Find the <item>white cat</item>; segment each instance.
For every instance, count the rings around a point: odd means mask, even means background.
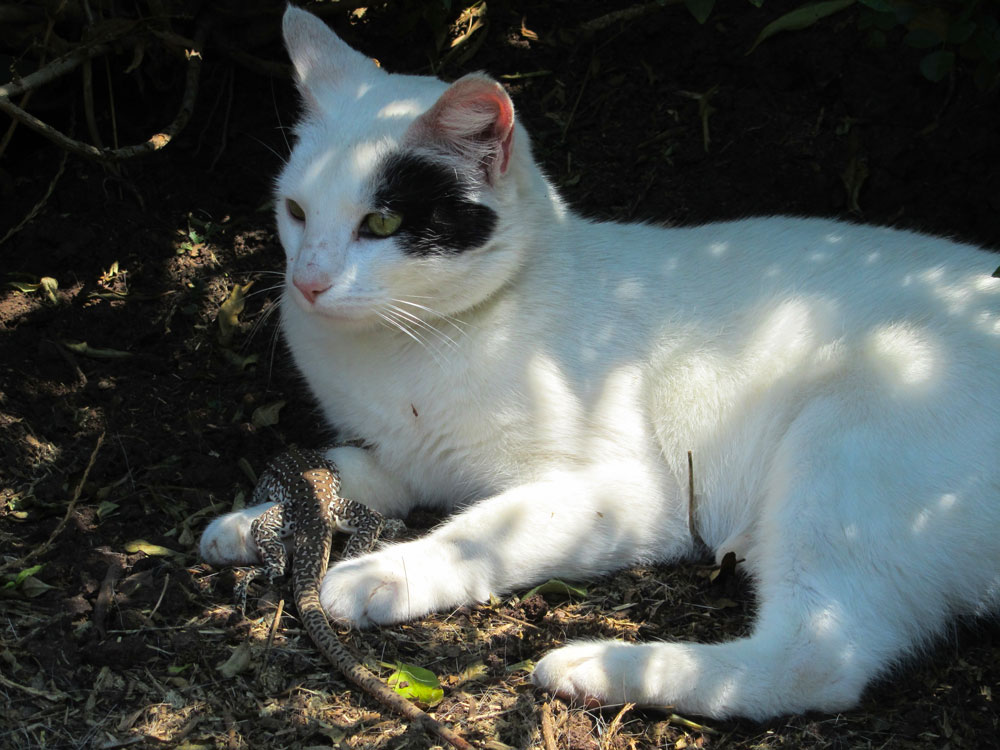
[[[871,679],[942,631],[951,616],[995,610],[1000,582],[1000,279],[990,277],[998,258],[976,248],[914,233],[828,221],[768,217],[683,229],[582,220],[563,204],[532,158],[529,140],[504,89],[485,75],[467,75],[450,86],[432,78],[389,74],[343,43],[316,17],[289,7],[283,30],[306,106],[293,153],[277,184],[277,222],[288,259],[281,321],[292,353],[332,426],[371,447],[336,447],[328,455],[342,470],[344,495],[399,517],[418,504],[463,510],[426,536],[335,565],[324,581],[321,598],[332,617],[361,626],[402,621],[526,587],[547,577],[587,578],[635,564],[679,560],[697,550],[689,524],[687,450],[694,451],[695,530],[717,555],[734,550],[756,580],[760,613],[750,636],[721,644],[582,642],[557,649],[537,663],[534,682],[566,696],[606,703],[668,704],[701,715],[763,717],[809,709],[835,711],[852,707]],[[201,553],[212,564],[247,563],[257,558],[247,530],[259,507],[216,518],[201,538]]]

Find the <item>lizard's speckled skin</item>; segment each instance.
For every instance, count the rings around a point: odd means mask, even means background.
[[[252,523],[251,529],[261,560],[261,567],[251,567],[237,588],[236,595],[241,608],[245,603],[247,584],[260,573],[273,580],[283,575],[287,564],[286,551],[280,537],[292,533],[294,555],[292,577],[295,600],[299,615],[309,635],[329,661],[357,686],[391,710],[397,712],[460,750],[472,750],[467,741],[391,689],[362,664],[338,639],[320,603],[319,585],[326,571],[335,527],[353,533],[345,549],[345,557],[370,551],[387,522],[382,515],[361,504],[338,496],[340,482],[337,468],[318,451],[295,449],[274,459],[261,477],[253,498],[261,503],[269,497],[277,503]]]

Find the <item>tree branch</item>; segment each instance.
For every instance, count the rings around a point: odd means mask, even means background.
[[[105,43],[77,48],[73,51],[54,60],[38,70],[16,81],[0,86],[0,100],[12,98],[31,89],[38,87],[72,71],[84,62],[93,58],[110,52],[111,47]]]

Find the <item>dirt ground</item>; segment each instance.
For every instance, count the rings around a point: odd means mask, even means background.
[[[283,262],[270,213],[269,187],[287,149],[284,133],[297,108],[287,80],[263,77],[208,50],[195,117],[176,142],[157,155],[110,170],[70,157],[20,129],[0,166],[0,236],[27,216],[59,176],[37,215],[0,247],[0,696],[0,748],[425,748],[432,742],[350,687],[323,662],[302,630],[289,602],[274,622],[285,588],[256,587],[246,619],[232,607],[233,571],[211,569],[196,558],[196,539],[210,518],[248,499],[253,474],[287,445],[319,446],[331,440],[277,336],[274,310]],[[610,11],[608,3],[489,3],[488,26],[441,70],[448,78],[478,68],[503,77],[534,137],[536,154],[573,204],[592,217],[686,223],[764,213],[832,216],[923,229],[997,247],[1000,243],[1000,145],[997,92],[981,93],[963,72],[935,85],[918,73],[918,54],[891,37],[885,50],[867,48],[853,9],[805,30],[778,35],[747,56],[757,32],[793,3],[729,3],[700,28],[682,6],[666,6],[592,30],[586,24]],[[532,690],[526,668],[549,649],[575,637],[726,639],[745,631],[754,610],[752,588],[738,577],[695,562],[677,567],[627,570],[569,597],[521,594],[405,625],[343,636],[371,664],[405,662],[431,669],[440,678],[445,698],[430,711],[484,748],[998,748],[999,629],[992,623],[965,623],[916,664],[905,665],[871,689],[856,711],[753,723],[703,721],[664,710],[585,711]],[[127,57],[114,58],[117,123],[122,142],[139,141],[169,120],[179,96],[180,67],[167,59],[155,75],[124,76]],[[372,12],[334,26],[391,71],[428,72],[420,24],[407,28],[391,12]],[[65,82],[38,96],[32,111],[65,126],[80,84]],[[253,281],[227,343],[218,319],[232,320],[227,297]],[[416,534],[437,522],[430,514],[408,519]],[[32,286],[45,276],[59,283],[50,293]]]

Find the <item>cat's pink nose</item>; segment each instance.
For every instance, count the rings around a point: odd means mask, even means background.
[[[320,277],[314,277],[305,279],[297,279],[293,278],[293,284],[301,293],[307,302],[314,304],[317,297],[331,287],[328,280]]]

